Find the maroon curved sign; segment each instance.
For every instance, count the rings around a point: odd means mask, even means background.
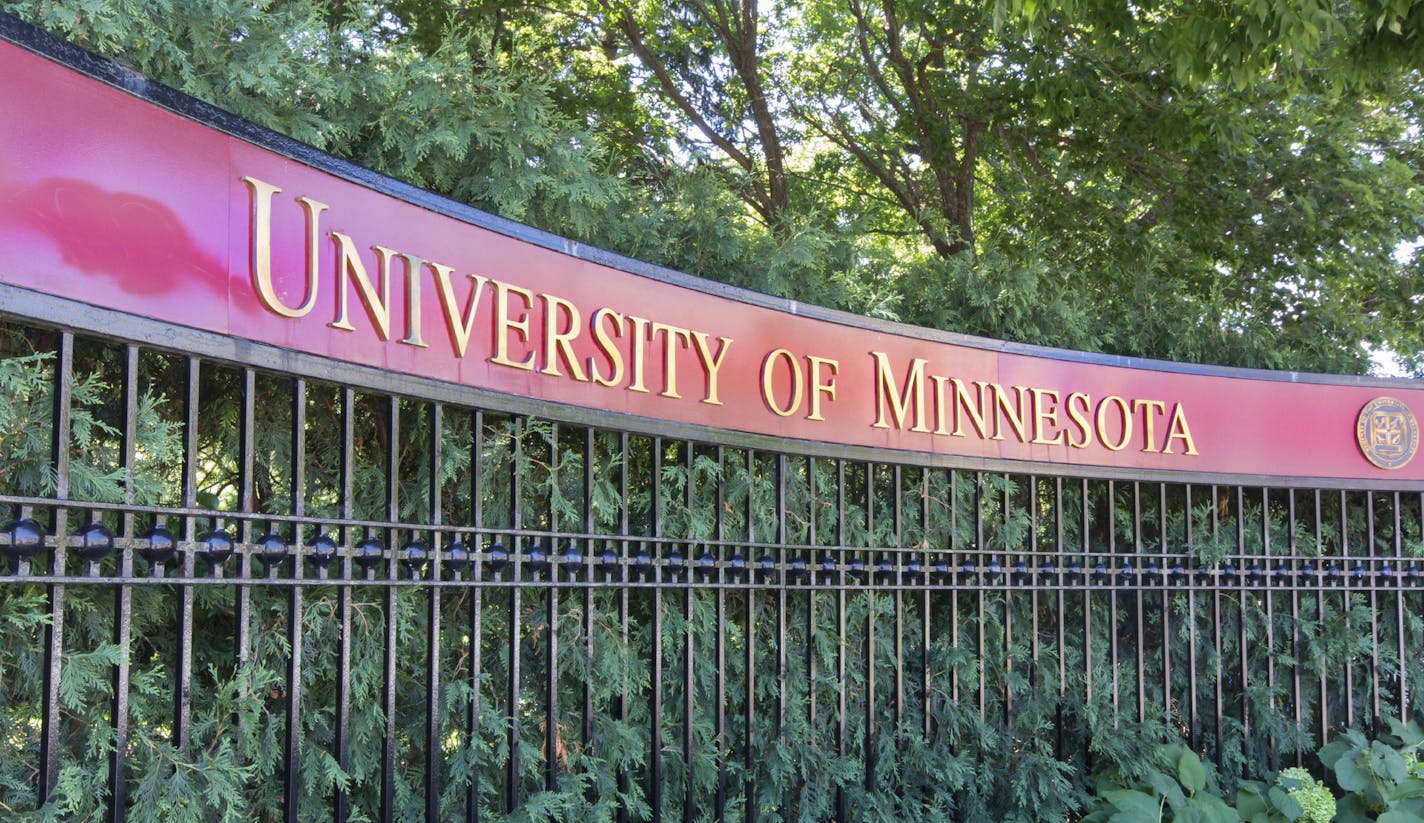
[[[342,361],[563,404],[783,438],[966,457],[1085,467],[1379,481],[1411,486],[1424,479],[1424,459],[1413,460],[1424,391],[1409,381],[1360,381],[1200,369],[1005,346],[810,310],[719,287],[704,290],[592,262],[569,241],[562,251],[453,216],[469,212],[449,203],[444,214],[292,159],[110,86],[9,43],[0,46],[0,283]]]

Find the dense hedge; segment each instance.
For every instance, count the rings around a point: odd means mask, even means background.
[[[748,780],[760,815],[826,820],[843,792],[853,820],[1062,819],[1094,809],[1105,775],[1136,786],[1165,745],[1177,740],[1210,757],[1225,786],[1312,757],[1322,702],[1332,724],[1373,722],[1372,687],[1379,688],[1383,716],[1397,712],[1399,617],[1409,650],[1422,645],[1416,596],[1265,594],[1248,586],[1214,595],[1187,587],[1144,592],[1113,586],[1113,568],[1137,550],[1175,553],[1198,564],[1269,567],[1270,557],[1338,555],[1343,541],[1391,555],[1395,529],[1410,558],[1421,551],[1416,501],[1405,500],[1396,522],[1388,495],[1323,495],[1320,539],[1280,494],[1197,488],[1189,509],[1183,488],[1067,480],[1055,521],[1056,480],[848,462],[841,496],[836,464],[663,440],[593,431],[545,422],[486,414],[443,408],[438,471],[431,473],[430,405],[358,392],[353,407],[352,522],[385,520],[392,507],[403,527],[373,532],[389,547],[429,534],[431,487],[440,484],[443,524],[481,524],[466,540],[535,543],[520,530],[582,534],[585,518],[618,552],[701,553],[707,545],[754,560],[781,543],[814,564],[819,547],[865,547],[858,555],[873,570],[896,548],[947,549],[1018,575],[1046,560],[1031,551],[1088,547],[1083,570],[1096,589],[1031,593],[995,586],[929,593],[850,590],[844,598],[845,637],[838,635],[836,592],[788,591],[784,634],[776,590],[630,591],[626,645],[617,589],[594,592],[587,638],[582,591],[524,588],[519,601],[522,677],[517,703],[523,819],[605,819],[618,803],[647,818],[653,605],[660,598],[663,802],[671,813],[690,783],[699,814],[711,810],[721,752],[729,813],[740,813]],[[279,815],[290,608],[287,588],[258,584],[248,588],[250,648],[237,654],[237,586],[195,586],[191,743],[181,750],[172,735],[180,586],[169,582],[132,589],[128,759],[135,819],[269,819]],[[429,590],[404,586],[387,605],[379,587],[352,587],[352,669],[338,669],[339,587],[306,588],[302,610],[300,807],[303,819],[324,819],[336,788],[348,790],[357,820],[379,809],[386,620],[396,625],[395,804],[401,819],[423,814]],[[198,388],[195,482],[203,517],[166,516],[175,533],[221,526],[250,537],[272,528],[304,543],[321,530],[350,546],[365,530],[341,526],[339,389],[308,385],[303,490],[291,489],[294,381],[271,375],[254,379],[253,516],[233,517],[241,488],[241,372],[204,362]],[[453,588],[441,596],[440,776],[442,815],[456,816],[476,768],[485,812],[500,813],[508,762],[510,589]],[[59,789],[39,817],[92,818],[105,798],[110,734],[116,586],[84,584],[66,588]],[[28,816],[34,804],[47,595],[40,586],[0,583],[0,808]],[[7,326],[0,372],[0,442],[11,494],[50,496],[54,490],[50,425],[58,341],[53,333]],[[123,501],[123,348],[80,338],[74,348],[70,491],[79,500]],[[138,362],[132,502],[169,508],[181,504],[185,360],[145,351]],[[549,633],[558,635],[557,791],[541,791]],[[343,771],[333,756],[337,684],[350,683],[351,760]],[[693,655],[693,763],[682,762],[683,660]],[[725,742],[715,741],[718,633],[725,643]],[[750,753],[745,749],[747,644],[753,640],[756,690]],[[839,665],[846,664],[846,757],[837,755]],[[876,699],[869,709],[875,736],[867,738],[867,638],[873,624]],[[117,534],[136,534],[160,518],[99,515]],[[299,533],[262,515],[289,513],[300,490],[308,520]],[[471,740],[467,724],[477,646],[480,734]],[[1189,729],[1189,675],[1195,670],[1198,717]],[[591,690],[590,738],[583,740],[583,687]],[[481,633],[470,631],[471,598],[480,592]],[[575,537],[580,552],[603,551],[605,541]],[[1408,658],[1410,683],[1422,683],[1418,657]],[[897,670],[904,680],[903,703],[893,699]],[[88,515],[68,509],[70,532]],[[390,450],[392,414],[401,434]],[[559,622],[546,624],[552,596]]]

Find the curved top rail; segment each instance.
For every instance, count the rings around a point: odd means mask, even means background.
[[[473,209],[332,157],[191,98],[0,14],[0,105],[9,117],[0,135],[0,284],[330,360],[517,398],[535,398],[633,429],[643,421],[801,442],[818,450],[889,451],[970,463],[1153,476],[1294,478],[1424,490],[1424,459],[1415,460],[1424,390],[1417,381],[1233,369],[1084,353],[989,340],[860,317],[722,285],[597,249]]]

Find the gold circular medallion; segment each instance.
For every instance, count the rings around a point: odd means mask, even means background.
[[[1375,465],[1386,470],[1399,469],[1409,463],[1419,446],[1419,426],[1409,407],[1401,401],[1391,397],[1378,397],[1366,404],[1358,415],[1356,429],[1358,444],[1365,458]]]

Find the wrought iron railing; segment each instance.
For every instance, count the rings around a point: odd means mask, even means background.
[[[284,668],[257,703],[282,752],[272,763],[284,816],[347,816],[353,794],[380,820],[420,803],[429,819],[510,813],[541,791],[557,791],[600,755],[617,773],[577,784],[625,817],[718,819],[819,808],[765,761],[789,740],[821,747],[859,776],[830,776],[819,790],[834,819],[853,819],[859,793],[896,789],[876,759],[916,741],[953,749],[955,720],[966,712],[1008,728],[1047,699],[1052,754],[1082,763],[1105,724],[1159,723],[1219,758],[1293,762],[1336,730],[1414,713],[1420,681],[1421,494],[1369,490],[1274,488],[984,472],[896,454],[871,463],[748,448],[733,434],[718,442],[647,436],[422,396],[417,381],[368,371],[361,382],[332,382],[314,357],[281,374],[205,354],[220,342],[190,331],[175,351],[120,336],[99,338],[19,317],[6,330],[8,364],[37,371],[44,389],[11,414],[4,437],[43,441],[35,489],[24,491],[20,453],[12,453],[0,594],[7,610],[42,609],[44,636],[33,661],[7,660],[7,669],[38,664],[43,686],[26,695],[11,677],[6,757],[34,763],[37,805],[51,796],[67,764],[93,764],[90,733],[65,690],[68,661],[103,639],[112,643],[106,805],[120,819],[144,776],[129,768],[136,734],[166,738],[180,754],[194,745],[195,716],[210,747],[218,719],[202,704],[245,670]],[[341,781],[315,775],[318,749],[352,776],[352,746],[381,748],[377,767]],[[362,703],[356,670],[378,670],[379,710]],[[133,708],[167,693],[171,716]],[[12,313],[33,299],[6,292]],[[151,623],[132,625],[136,597]],[[414,773],[419,797],[396,791]],[[1097,705],[1105,717],[1073,716]]]

